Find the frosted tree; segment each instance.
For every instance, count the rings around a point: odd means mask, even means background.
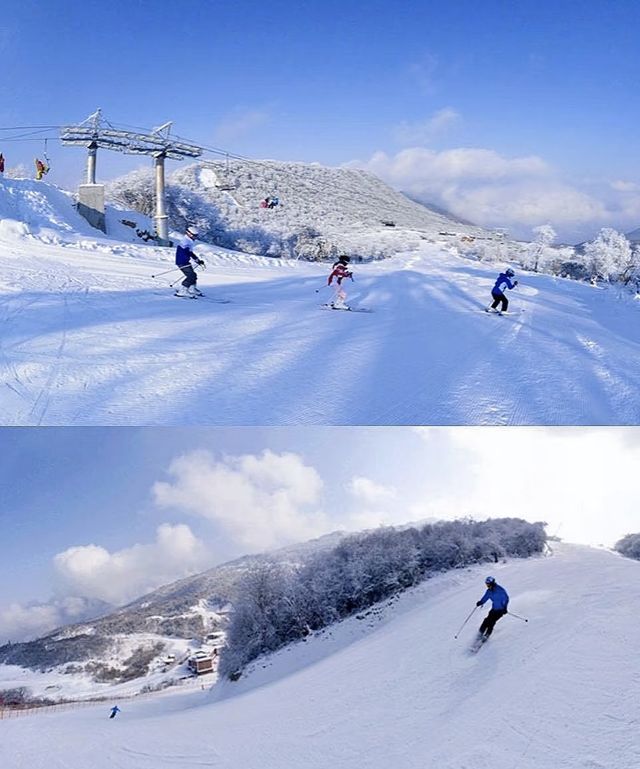
[[[624,235],[611,228],[603,228],[594,240],[586,244],[584,253],[586,265],[592,275],[606,281],[613,281],[620,280],[627,283],[637,271],[636,257],[628,241]]]
[[[526,267],[527,267],[538,273],[540,267],[546,263],[547,259],[547,251],[556,237],[556,232],[550,224],[536,226],[533,230],[535,237],[528,250]]]
[[[240,599],[234,604],[234,613],[227,640],[229,650],[222,656],[221,673],[225,675],[231,675],[248,661],[266,652],[273,651],[293,639],[298,622],[294,615],[293,606],[289,598],[291,591],[290,579],[285,567],[278,563],[267,562],[254,565],[244,577],[239,588]]]

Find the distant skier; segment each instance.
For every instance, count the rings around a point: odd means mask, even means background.
[[[197,275],[191,263],[192,260],[201,266],[205,267],[205,262],[197,256],[192,249],[192,243],[198,238],[198,229],[190,225],[186,228],[185,235],[178,245],[176,251],[175,261],[177,266],[181,269],[185,276],[180,288],[175,293],[176,296],[196,298],[194,297],[203,296],[197,287]]]
[[[111,713],[109,717],[110,719],[114,719],[118,712],[121,712],[120,708],[116,705],[111,709]]]
[[[336,309],[349,309],[345,302],[347,294],[342,284],[347,277],[353,279],[352,273],[347,267],[350,261],[350,257],[346,255],[341,255],[336,263],[334,263],[332,271],[328,278],[328,286],[332,285],[335,278],[335,292],[332,300],[329,305]]]
[[[476,604],[477,608],[483,605],[490,599],[492,603],[492,607],[488,614],[483,621],[479,629],[479,640],[486,640],[490,636],[497,621],[508,612],[509,597],[506,591],[502,586],[498,585],[494,577],[488,576],[485,581],[486,591],[482,597]]]
[[[5,166],[5,161],[4,157],[2,153],[0,153],[0,174],[4,174]]]
[[[485,309],[486,312],[495,311],[500,314],[507,311],[508,305],[508,300],[504,292],[505,288],[510,290],[518,285],[518,281],[511,281],[515,274],[510,267],[504,273],[500,273],[492,290],[493,303]],[[502,305],[499,311],[498,308],[499,304]]]

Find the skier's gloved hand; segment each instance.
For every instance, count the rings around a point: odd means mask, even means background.
[[[518,281],[516,279],[514,282],[514,286],[517,286],[518,285]]]
[[[198,263],[200,266],[204,268],[206,266],[204,260],[200,259],[198,259]]]
[[[480,607],[482,604],[481,600],[476,602],[476,607]]]

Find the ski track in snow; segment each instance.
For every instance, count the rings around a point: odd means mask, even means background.
[[[508,317],[482,314],[498,267],[459,258],[433,244],[424,244],[422,251],[378,263],[354,266],[356,282],[347,285],[349,303],[374,309],[374,313],[326,313],[318,307],[332,292],[323,287],[329,266],[249,257],[200,248],[210,267],[200,278],[200,286],[213,297],[229,299],[231,303],[174,299],[169,285],[175,273],[154,280],[149,275],[171,267],[171,253],[160,249],[114,245],[86,250],[78,245],[55,246],[34,240],[0,245],[0,313],[2,317],[0,419],[2,425],[57,425],[452,424],[637,424],[640,420],[640,309],[637,304],[582,284],[541,275],[520,273],[521,285],[509,294],[512,309],[525,311]]]

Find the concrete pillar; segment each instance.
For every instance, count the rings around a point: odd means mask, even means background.
[[[96,173],[97,151],[98,146],[96,142],[91,142],[88,147],[87,178],[87,185],[96,185]]]
[[[159,153],[155,158],[156,205],[155,225],[158,238],[158,243],[161,244],[168,241],[168,216],[166,215],[165,196],[165,169],[164,164],[166,156],[164,153]]]
[[[94,227],[106,233],[105,207],[104,198],[104,185],[89,184],[79,185],[78,196],[78,212]]]

